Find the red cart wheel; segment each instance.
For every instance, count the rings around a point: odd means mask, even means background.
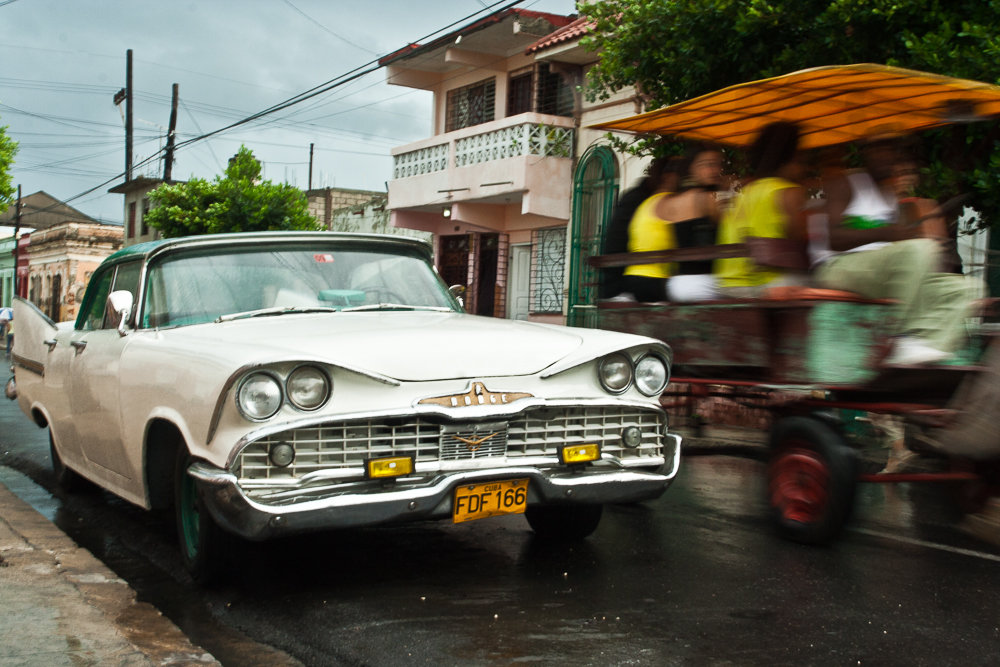
[[[849,517],[852,508],[857,478],[857,456],[835,429],[818,419],[807,417],[790,417],[781,420],[773,427],[771,438],[771,457],[768,467],[768,499],[777,530],[786,538],[807,544],[827,544],[836,537]]]

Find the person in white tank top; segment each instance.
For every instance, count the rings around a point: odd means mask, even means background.
[[[816,283],[821,287],[851,291],[869,298],[896,299],[896,343],[885,363],[893,365],[909,365],[938,362],[950,357],[966,340],[966,319],[971,315],[976,286],[964,276],[939,273],[940,245],[934,240],[922,237],[921,226],[901,222],[898,218],[899,205],[893,189],[894,167],[901,157],[898,141],[894,138],[869,141],[863,149],[867,172],[848,172],[823,184],[826,195],[826,247],[813,247]]]

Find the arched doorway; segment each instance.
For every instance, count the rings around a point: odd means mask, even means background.
[[[569,303],[567,322],[571,326],[593,327],[595,321],[599,273],[586,262],[588,258],[600,253],[604,230],[610,219],[618,194],[618,167],[617,160],[612,150],[606,146],[592,146],[580,159],[575,174],[572,207],[572,239],[570,263]]]

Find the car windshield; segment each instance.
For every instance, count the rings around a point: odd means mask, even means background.
[[[399,309],[417,308],[454,309],[453,301],[432,267],[418,253],[406,254],[406,249],[393,248],[391,252],[372,246],[323,246],[297,244],[284,247],[220,249],[216,247],[171,255],[150,265],[147,278],[147,294],[142,316],[142,327],[167,327],[202,323],[239,316],[273,315],[289,312],[345,310],[365,306]]]

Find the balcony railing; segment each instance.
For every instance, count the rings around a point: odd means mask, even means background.
[[[450,142],[426,147],[413,151],[396,155],[394,159],[394,178],[399,179],[446,170],[450,167],[462,167],[519,156],[571,157],[573,144],[573,129],[540,123],[523,123],[479,134],[458,138]]]

